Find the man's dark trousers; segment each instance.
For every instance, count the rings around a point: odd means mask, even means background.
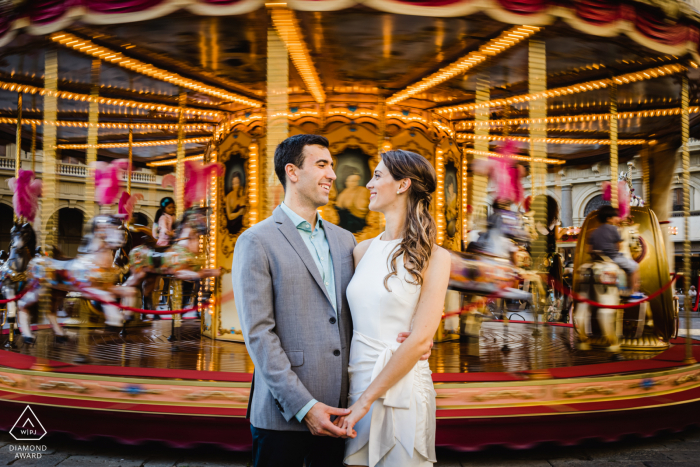
[[[251,424],[251,429],[253,440],[253,447],[252,454],[254,467],[320,467],[342,467],[343,463],[345,447],[345,439],[326,436],[315,436],[307,431],[278,431],[255,428]]]

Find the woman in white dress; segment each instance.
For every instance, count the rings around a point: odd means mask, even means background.
[[[428,363],[420,358],[432,347],[432,340],[441,319],[450,270],[450,258],[448,252],[436,245],[436,224],[430,213],[431,197],[436,188],[436,172],[425,158],[412,152],[397,150],[384,153],[367,187],[370,191],[370,210],[383,213],[386,221],[385,231],[376,238],[362,242],[354,249],[355,274],[346,291],[354,326],[349,365],[351,414],[334,421],[347,432],[345,464],[351,466],[389,467],[430,466],[435,462],[435,395]],[[412,331],[403,343],[398,344],[394,337],[408,328]]]

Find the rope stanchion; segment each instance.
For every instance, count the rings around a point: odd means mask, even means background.
[[[697,312],[698,310],[698,306],[700,302],[700,293],[698,293],[695,298],[695,302],[694,305],[692,309],[693,312]],[[698,279],[698,284],[696,292],[699,291],[700,291],[700,276]]]
[[[634,307],[640,304],[654,299],[666,291],[676,279],[678,274],[672,272],[671,276],[672,276],[671,280],[658,290],[652,294],[641,300],[625,304],[613,305],[602,304],[580,296],[557,281],[552,282],[553,286],[559,291],[571,297],[578,302],[586,303],[597,308],[614,309],[625,309]]]

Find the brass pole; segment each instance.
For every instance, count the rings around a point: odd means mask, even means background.
[[[41,208],[41,226],[44,251],[49,251],[49,245],[54,245],[58,216],[53,215],[56,207],[57,181],[56,143],[57,139],[57,128],[54,123],[57,119],[57,110],[58,104],[56,94],[58,90],[58,64],[57,51],[52,48],[46,51],[45,63],[45,83],[44,87],[47,91],[44,97],[44,121],[48,123],[43,128],[43,157],[42,180],[43,184]]]
[[[99,90],[101,66],[101,60],[93,60],[91,70],[91,89],[90,94],[93,100],[89,105],[88,112],[88,120],[90,124],[88,128],[86,158],[86,164],[92,172],[92,164],[97,161],[98,126],[99,118],[99,104],[96,102],[99,97]],[[84,201],[88,212],[91,215],[96,214],[95,189],[94,177],[90,171],[90,176],[86,177],[85,190],[85,197]]]
[[[127,187],[126,191],[131,195],[132,189],[131,185],[133,159],[133,128],[130,123],[128,134],[128,159],[129,165],[127,175]],[[181,143],[180,132],[178,135],[178,153],[180,148]],[[179,132],[181,129],[181,123],[180,125]],[[178,163],[180,162],[178,158]]]
[[[21,142],[22,122],[22,118],[23,94],[19,91],[17,101],[17,115],[16,138],[16,143],[15,166],[15,177],[18,178],[21,164]]]
[[[36,173],[35,169],[36,153],[36,143],[37,135],[36,124],[32,124],[32,128],[31,151],[31,168],[32,172]]]
[[[690,176],[690,159],[688,147],[689,131],[689,84],[687,75],[685,72],[682,76],[681,101],[681,126],[683,190],[684,243],[683,244],[683,268],[685,295],[684,307],[686,324],[685,355],[684,363],[693,365],[696,361],[693,357],[691,342],[692,338],[691,333],[691,315],[690,313],[692,304],[689,292],[691,277],[691,252],[690,254],[691,244],[689,230],[690,206],[689,186]]]
[[[180,107],[178,125],[176,173],[176,179],[175,196],[177,216],[181,216],[184,212],[184,164],[185,150],[183,142],[184,136],[184,129],[185,117],[184,108],[186,104],[187,94],[181,89],[179,97],[179,105]]]
[[[610,172],[611,194],[611,205],[616,208],[618,208],[618,141],[618,95],[616,82],[615,84],[614,80],[610,86],[609,94],[610,102]]]

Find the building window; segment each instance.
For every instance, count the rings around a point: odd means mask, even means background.
[[[672,194],[672,211],[684,211],[683,192],[683,188],[674,188]]]
[[[584,211],[584,216],[586,217],[592,212],[597,210],[605,205],[609,205],[612,204],[608,201],[603,200],[602,195],[597,195],[590,200],[587,204]]]

